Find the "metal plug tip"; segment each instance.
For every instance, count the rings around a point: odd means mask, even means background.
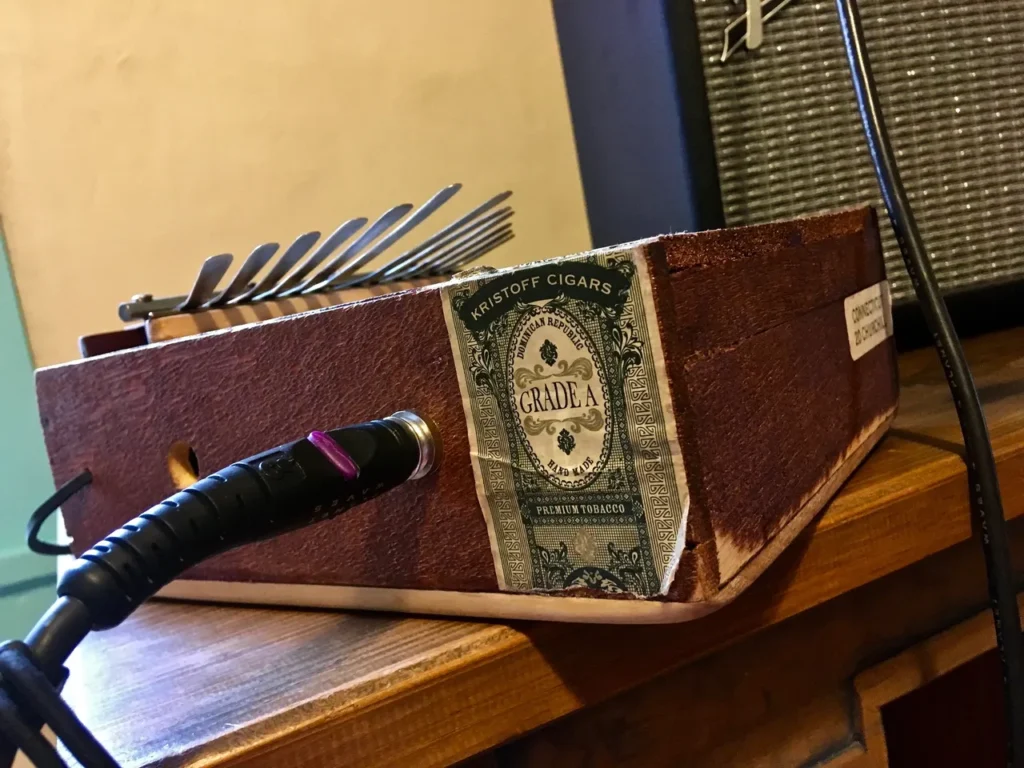
[[[441,445],[436,428],[428,421],[419,415],[411,411],[399,411],[384,419],[397,423],[413,437],[419,448],[419,459],[416,466],[408,479],[419,479],[431,473],[440,464],[441,450]]]

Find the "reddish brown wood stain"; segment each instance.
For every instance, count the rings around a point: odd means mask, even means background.
[[[680,379],[688,404],[682,424],[686,468],[691,481],[691,513],[697,521],[707,518],[719,543],[726,539],[742,550],[756,551],[796,512],[802,497],[822,482],[859,432],[893,406],[898,396],[894,346],[890,339],[856,362],[850,357],[843,303],[844,298],[885,278],[875,217],[869,208],[793,222],[672,237],[665,242],[679,336],[676,352],[684,362]]]
[[[212,469],[316,429],[366,420],[406,408],[428,413],[440,427],[445,451],[440,472],[427,480],[408,484],[333,521],[222,555],[190,572],[194,578],[364,585],[477,591],[497,589],[485,523],[476,499],[465,421],[438,290],[428,288],[44,369],[36,375],[40,409],[55,478],[61,483],[88,466],[95,483],[63,507],[76,552],[174,491],[166,467],[166,453],[176,439],[194,447],[203,468]],[[896,402],[895,365],[891,344],[883,344],[856,362],[850,360],[842,300],[883,277],[875,215],[863,209],[788,223],[663,238],[647,248],[692,497],[687,551],[671,599],[689,599],[700,585],[713,592],[719,579],[714,545],[725,537],[744,548],[758,549],[789,518],[863,428]]]

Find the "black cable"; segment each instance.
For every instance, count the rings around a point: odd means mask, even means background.
[[[47,519],[63,504],[81,489],[92,482],[92,473],[86,469],[58,489],[32,513],[26,527],[26,541],[29,549],[38,554],[57,556],[71,554],[70,547],[39,540],[40,529]]]
[[[36,766],[65,766],[55,748],[40,735],[39,728],[46,723],[84,766],[91,766],[84,759],[90,755],[106,754],[98,743],[82,748],[78,746],[84,727],[57,693],[65,681],[67,672],[63,662],[91,629],[92,621],[86,606],[73,598],[62,597],[57,600],[36,624],[24,643],[6,643],[0,646],[0,679],[13,686],[15,677],[20,677],[22,686],[28,689],[16,700],[0,687],[0,766],[8,765],[13,761],[15,745],[22,750]],[[32,695],[48,697],[46,714],[40,710],[40,705],[32,703]],[[39,676],[20,671],[30,666],[39,670]],[[107,755],[104,765],[115,765]],[[84,737],[91,739],[91,735],[85,730]],[[10,693],[18,694],[17,686]],[[45,666],[40,658],[49,660]]]
[[[68,752],[85,768],[116,768],[117,764],[58,694],[68,673],[63,663],[89,631],[116,626],[159,589],[198,562],[232,548],[333,517],[400,484],[426,475],[437,464],[438,448],[430,426],[414,413],[400,412],[388,418],[329,432],[313,432],[306,438],[245,459],[203,479],[128,522],[89,549],[63,573],[57,585],[59,598],[32,630],[25,643],[9,642],[0,646],[0,766],[10,765],[19,748],[40,768],[63,768],[64,764],[54,746],[41,737],[38,729],[46,723]]]
[[[0,646],[0,675],[21,707],[37,716],[57,734],[66,748],[81,764],[90,768],[118,768],[116,763],[60,697],[59,693],[42,672],[28,646],[22,643],[11,642]]]
[[[930,331],[952,395],[965,443],[970,505],[979,524],[987,574],[998,652],[1002,662],[1006,719],[1008,730],[1008,763],[1012,766],[1024,766],[1024,640],[1021,633],[1015,583],[995,461],[980,400],[960,343],[949,316],[903,186],[887,134],[871,68],[856,0],[836,0],[843,38],[864,131],[881,191],[901,253]]]
[[[40,723],[29,723],[24,716],[17,702],[4,690],[0,688],[0,765],[7,766],[12,765],[17,751],[21,750],[30,761],[38,768],[67,768],[65,763],[59,756],[53,746],[39,732]]]
[[[40,661],[41,669],[53,685],[58,686],[63,684],[66,673],[63,663],[92,628],[92,618],[87,607],[79,600],[68,597],[61,597],[52,605],[34,627],[26,638],[25,643]]]

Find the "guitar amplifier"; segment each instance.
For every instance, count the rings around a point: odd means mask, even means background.
[[[555,0],[555,12],[591,225],[598,245],[656,231],[715,228],[776,220],[865,202],[882,206],[856,107],[833,0],[763,0],[760,47],[748,49],[746,4],[727,0],[669,0],[646,4],[604,0],[596,4]],[[870,54],[899,168],[942,287],[947,293],[1019,280],[1024,274],[1024,85],[1019,81],[1024,45],[1024,1],[996,0],[950,3],[937,0],[862,0],[861,8]],[[913,292],[890,227],[882,227],[885,257],[894,303],[913,301]],[[674,190],[675,206],[651,209],[651,190]]]

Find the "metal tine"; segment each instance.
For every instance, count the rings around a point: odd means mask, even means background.
[[[320,232],[308,232],[296,239],[278,261],[269,273],[254,286],[234,298],[229,297],[222,303],[223,292],[218,296],[214,296],[207,287],[203,287],[202,296],[212,296],[208,301],[201,301],[184,309],[187,297],[181,296],[154,299],[147,297],[136,297],[132,301],[120,304],[118,310],[119,317],[126,322],[136,319],[182,311],[190,311],[201,307],[224,303],[237,304],[245,301],[258,292],[275,284],[310,247],[320,236]],[[247,263],[259,252],[266,250],[269,259],[277,248],[277,244],[268,243],[257,247],[249,257]],[[251,274],[245,280],[251,279],[255,274]],[[204,269],[209,269],[204,265],[200,272]],[[229,286],[229,293],[234,291]]]
[[[204,308],[214,308],[223,304],[247,290],[252,280],[266,264],[279,248],[279,243],[265,243],[255,248],[242,264],[228,286],[215,297],[204,304]]]
[[[311,231],[298,236],[278,259],[264,277],[248,290],[230,301],[233,305],[246,302],[254,296],[267,291],[276,285],[288,272],[309,250],[322,234],[318,231]]]
[[[469,241],[450,251],[446,257],[438,262],[431,271],[431,274],[442,274],[452,271],[455,266],[469,253],[484,244],[500,238],[512,232],[511,224],[506,224],[498,228],[482,233]]]
[[[453,267],[463,256],[482,244],[503,236],[513,230],[511,224],[505,224],[495,229],[489,229],[480,233],[474,238],[458,246],[445,254],[444,258],[438,261],[428,274],[445,274],[451,272]]]
[[[454,243],[445,249],[443,253],[437,255],[431,262],[430,269],[421,269],[412,274],[403,274],[397,280],[403,281],[420,279],[432,275],[443,274],[446,266],[481,243],[497,236],[511,231],[513,225],[509,223],[501,226],[489,226],[475,233],[469,238],[465,238]],[[381,283],[395,283],[393,279]]]
[[[484,243],[487,237],[508,233],[509,226],[496,231],[493,226],[513,215],[510,207],[480,217],[511,196],[511,191],[502,192],[455,220],[409,250],[367,274],[352,274],[361,266],[373,259],[422,222],[461,188],[459,183],[442,189],[393,231],[350,265],[344,266],[347,261],[376,239],[412,209],[411,205],[398,206],[388,211],[342,255],[335,258],[312,278],[302,280],[368,220],[364,218],[349,220],[336,229],[296,271],[287,274],[300,262],[321,235],[318,231],[311,231],[298,236],[255,284],[249,284],[272,259],[279,247],[274,243],[262,244],[252,251],[226,289],[218,293],[216,289],[233,262],[232,254],[218,254],[205,260],[188,295],[156,299],[142,295],[118,306],[119,316],[126,321],[167,312],[188,312],[203,308],[232,305],[359,284],[417,278],[430,269],[436,274],[465,256],[467,247]],[[483,252],[498,246],[491,244]]]
[[[508,228],[504,226],[496,236],[489,237],[467,252],[463,249],[458,249],[463,252],[461,256],[456,255],[457,257],[453,271],[457,271],[462,269],[491,251],[504,244],[514,238],[513,232]],[[387,281],[380,283],[383,285],[388,285],[395,281]]]
[[[385,232],[412,209],[412,205],[407,203],[391,208],[381,216],[351,244],[341,253],[336,256],[329,264],[313,276],[294,286],[281,295],[288,296],[309,292],[309,287],[315,284],[322,274],[334,272],[342,264],[348,260]]]
[[[175,309],[179,311],[189,311],[197,308],[210,299],[213,295],[220,281],[228,270],[233,260],[233,255],[226,253],[209,257],[205,260],[187,297]]]
[[[515,238],[513,231],[508,231],[499,237],[481,244],[480,246],[461,257],[450,269],[451,272],[455,273],[463,270],[479,258]]]
[[[447,254],[451,253],[451,246],[463,243],[483,230],[488,229],[510,218],[514,212],[511,207],[506,207],[494,212],[447,238],[421,254],[421,258],[410,264],[404,269],[399,271],[389,270],[385,277],[389,281],[394,280],[411,279],[431,271],[435,265]]]
[[[400,279],[405,273],[405,268],[415,261],[419,261],[422,254],[429,249],[432,252],[442,245],[449,242],[455,237],[459,237],[463,233],[457,233],[462,227],[507,199],[512,195],[512,191],[505,191],[493,197],[443,228],[425,240],[386,264],[363,276],[357,284],[360,285],[381,280]],[[399,275],[391,279],[390,274]]]
[[[475,234],[471,238],[455,243],[442,254],[438,255],[433,261],[429,271],[425,274],[440,274],[449,267],[459,255],[473,248],[483,241],[503,232],[511,231],[512,225],[510,221],[498,226],[493,226]]]
[[[431,247],[420,252],[417,258],[404,266],[396,269],[397,265],[388,265],[380,282],[389,282],[413,279],[421,276],[429,271],[437,260],[446,253],[450,253],[451,249],[477,233],[511,217],[515,211],[510,207],[505,207],[483,217],[458,231],[451,234]]]
[[[281,283],[270,289],[253,297],[256,301],[282,297],[288,293],[290,289],[301,282],[305,276],[315,268],[344,242],[367,223],[365,216],[346,221],[342,224],[318,246],[316,250],[290,275],[284,279]]]
[[[310,293],[325,289],[335,290],[359,279],[351,277],[359,268],[383,253],[402,237],[419,225],[455,195],[463,186],[456,182],[441,189],[389,233],[364,253],[348,263],[330,277],[306,289]]]

